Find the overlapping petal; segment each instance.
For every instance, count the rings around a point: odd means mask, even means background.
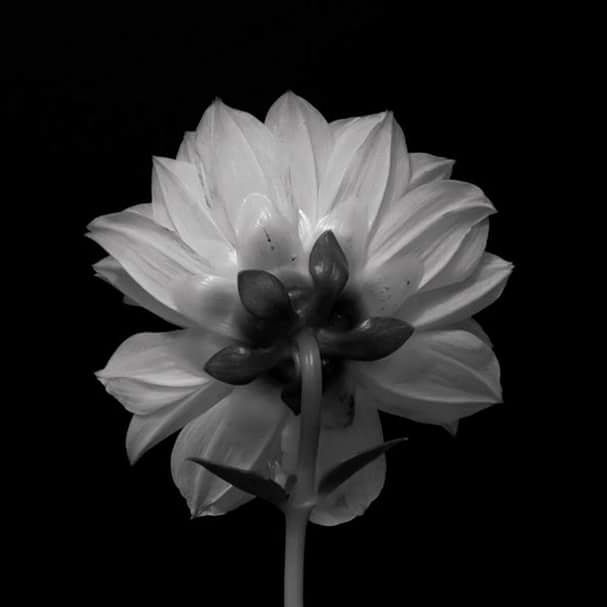
[[[193,275],[210,273],[211,269],[205,260],[189,247],[173,232],[160,226],[152,220],[137,213],[125,211],[99,217],[89,224],[89,237],[103,247],[141,287],[162,304],[174,310],[176,309],[172,294],[172,289],[175,281],[185,279]]]
[[[406,301],[397,313],[398,317],[411,323],[417,330],[444,327],[466,319],[472,316],[495,301],[501,294],[513,268],[512,264],[492,254],[484,253],[478,265],[472,274],[462,281],[448,286],[417,294]]]
[[[160,333],[140,333],[129,338],[119,346],[108,362],[105,368],[97,372],[97,376],[108,392],[118,399],[129,411],[141,415],[147,415],[169,405],[176,403],[193,394],[213,380],[203,372],[203,367],[207,360],[219,349],[225,346],[228,342],[204,331],[191,329]]]
[[[193,456],[246,470],[253,470],[270,476],[271,469],[279,455],[279,435],[287,416],[292,415],[280,400],[278,392],[273,393],[264,386],[252,385],[236,391],[203,415],[189,423],[179,435],[172,454],[171,467],[174,480],[187,502],[193,516],[212,514],[222,514],[252,498],[195,463],[187,460]]]
[[[159,302],[140,286],[122,267],[113,257],[107,256],[95,264],[93,266],[97,276],[105,280],[117,289],[122,292],[129,303],[134,303],[146,309],[155,315],[170,323],[183,328],[196,326],[196,323],[192,320]]]
[[[455,161],[445,158],[423,153],[410,153],[411,175],[408,187],[409,191],[427,183],[434,181],[448,179],[451,177],[453,166]]]
[[[420,422],[445,425],[501,401],[500,373],[498,361],[489,345],[482,339],[462,329],[440,331],[424,331],[414,334],[402,348],[388,357],[376,362],[353,365],[358,380],[370,399],[375,401],[380,409]]]
[[[480,189],[470,184],[449,180],[435,180],[420,186],[409,192],[384,216],[369,245],[369,264],[379,266],[389,262],[391,258],[408,253],[415,254],[424,265],[424,273],[418,289],[433,288],[464,279],[469,275],[480,259],[486,238],[486,228],[472,229],[496,210]]]

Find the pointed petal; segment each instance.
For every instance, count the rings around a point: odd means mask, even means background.
[[[238,245],[238,265],[240,269],[275,270],[281,268],[294,270],[299,267],[305,262],[296,224],[286,218],[282,214],[267,196],[259,194],[251,194],[246,196],[239,211],[235,226],[236,237]]]
[[[174,281],[200,273],[208,273],[210,269],[205,262],[173,233],[139,214],[127,211],[98,217],[88,227],[91,232],[86,235],[105,249],[143,289],[167,307],[176,309],[171,292]]]
[[[361,385],[376,402],[379,409],[420,422],[444,425],[455,421],[501,401],[500,371],[498,362],[490,347],[482,340],[472,334],[462,330],[424,331],[413,334],[404,347],[382,361],[354,367]]]
[[[180,327],[193,327],[196,323],[185,316],[164,305],[154,298],[137,283],[130,276],[114,258],[107,256],[95,264],[93,266],[97,276],[105,280],[124,294],[126,302],[132,304],[141,306],[157,316],[170,323]]]
[[[197,131],[196,148],[204,168],[211,205],[223,206],[232,225],[236,222],[241,206],[248,195],[254,193],[263,195],[271,199],[280,211],[286,214],[287,204],[280,164],[276,155],[276,144],[273,136],[265,125],[248,113],[233,109],[216,100],[205,112]]]
[[[181,429],[193,420],[201,416],[229,395],[234,388],[215,380],[210,380],[201,387],[198,391],[176,403],[158,410],[148,415],[134,415],[129,425],[126,440],[127,453],[131,464],[135,463],[145,452],[163,440]]]
[[[485,253],[474,272],[464,281],[441,288],[426,292],[417,294],[406,301],[396,315],[410,323],[417,329],[426,329],[444,327],[464,320],[472,316],[495,301],[502,293],[513,267],[511,263],[489,253]]]
[[[277,439],[288,410],[282,403],[277,395],[266,388],[255,385],[244,389],[238,389],[232,395],[186,426],[179,435],[172,454],[171,467],[174,481],[187,501],[193,516],[209,515],[209,507],[216,506],[214,514],[222,513],[217,508],[217,502],[229,493],[240,496],[243,492],[187,459],[197,457],[246,470],[253,470],[269,476],[270,468],[278,453]],[[241,502],[232,498],[232,504],[226,505],[228,509]]]
[[[303,212],[312,225],[317,222],[317,200],[320,185],[326,173],[328,161],[333,145],[333,137],[328,124],[321,114],[308,102],[291,92],[287,92],[274,103],[268,112],[266,119],[266,125],[275,136],[281,153],[285,156],[289,173],[289,179],[294,205]]]
[[[424,153],[410,153],[411,171],[411,177],[408,186],[409,191],[432,181],[439,180],[450,179],[455,160],[434,156]]]
[[[178,151],[176,158],[179,161],[187,162],[191,164],[195,164],[199,161],[196,149],[196,133],[192,131],[184,133],[184,137]]]
[[[454,181],[434,181],[411,191],[396,204],[393,209],[382,218],[382,222],[372,239],[369,248],[371,265],[384,263],[392,257],[406,253],[414,253],[424,265],[424,275],[419,286],[420,290],[433,282],[436,287],[452,277],[453,272],[442,274],[452,258],[456,257],[462,247],[474,250],[478,253],[478,241],[483,242],[483,230],[475,231],[471,246],[467,241],[468,234],[473,227],[495,211],[481,190],[473,185]]]
[[[134,335],[122,343],[109,360],[105,368],[95,373],[107,391],[120,401],[126,409],[136,414],[145,415],[182,400],[196,392],[212,380],[203,371],[206,361],[219,349],[225,346],[227,342],[199,330],[181,330],[165,333],[142,333]]]
[[[153,167],[153,178],[158,185],[154,188],[155,192],[180,237],[186,244],[200,255],[217,274],[233,275],[236,270],[235,253],[232,246],[214,222],[195,166],[188,163],[167,158],[155,157]]]
[[[363,513],[373,500],[379,496],[385,480],[385,456],[382,455],[359,471],[319,502],[312,512],[310,519],[313,523],[328,526],[332,526],[349,521]],[[377,410],[361,400],[360,395],[356,394],[355,412],[352,423],[344,428],[325,428],[321,430],[318,459],[317,478],[321,478],[328,471],[332,469],[338,464],[362,452],[383,442],[383,435]]]
[[[321,184],[319,192],[318,217],[322,217],[344,200],[352,200],[359,210],[362,208],[367,209],[369,205],[377,208],[377,198],[383,196],[389,170],[389,132],[385,126],[388,116],[386,112],[354,119],[347,124],[336,139],[328,164],[326,177]]]

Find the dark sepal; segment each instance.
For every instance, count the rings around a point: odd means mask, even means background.
[[[314,244],[309,257],[309,271],[317,290],[321,291],[328,298],[336,299],[343,290],[349,278],[348,262],[345,255],[332,231],[328,230],[324,232],[319,236]]]
[[[292,312],[288,293],[282,282],[275,276],[268,272],[260,270],[245,270],[238,273],[238,289],[241,302],[246,310],[259,319],[276,319],[287,318]]]
[[[348,331],[334,331],[330,329],[320,329],[317,334],[318,343],[323,356],[332,356],[344,359],[363,361],[374,361],[385,357],[392,353],[402,346],[412,334],[414,330],[410,324],[398,319],[387,317],[371,317]]]
[[[252,348],[241,345],[232,345],[224,348],[212,356],[205,365],[204,369],[211,377],[232,385],[244,385],[254,380],[261,374],[271,369],[279,363],[287,354],[284,347],[279,346],[264,348]]]
[[[269,502],[275,505],[279,506],[288,500],[289,495],[278,483],[266,478],[255,472],[240,469],[211,462],[201,458],[192,457],[187,459],[198,464],[225,481],[239,489]]]
[[[383,454],[389,449],[407,440],[407,438],[400,438],[389,441],[358,454],[351,458],[341,463],[323,475],[318,485],[318,494],[322,497],[327,495],[345,482],[357,472]]]

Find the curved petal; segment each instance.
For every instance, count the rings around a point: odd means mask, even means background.
[[[364,401],[361,394],[356,393],[355,411],[352,423],[346,427],[322,428],[320,438],[318,457],[317,478],[337,465],[359,453],[383,442],[382,428],[377,410]],[[318,503],[311,514],[310,520],[317,524],[328,526],[344,523],[364,513],[370,503],[378,497],[383,487],[386,467],[385,457],[381,456],[355,474]]]
[[[239,211],[235,226],[236,236],[238,247],[238,263],[239,269],[254,269],[271,271],[280,268],[288,269],[307,268],[307,258],[304,258],[296,224],[284,217],[268,197],[260,194],[250,194],[245,199]]]
[[[183,139],[176,156],[176,160],[190,163],[191,164],[197,164],[199,161],[198,155],[196,151],[196,132],[192,131],[187,131],[184,135]]]
[[[196,137],[196,149],[203,165],[211,205],[221,206],[225,209],[231,225],[234,226],[241,206],[248,195],[253,193],[265,195],[274,202],[279,210],[287,216],[292,211],[284,193],[283,168],[276,155],[276,143],[273,136],[265,125],[248,113],[233,109],[217,100],[206,110],[198,127]]]
[[[232,246],[214,222],[195,166],[189,163],[167,158],[155,157],[153,161],[153,185],[154,204],[162,205],[180,237],[186,244],[200,255],[217,274],[234,275],[236,271],[235,253]]]
[[[398,317],[412,324],[417,330],[443,327],[467,319],[492,303],[500,296],[506,284],[508,278],[513,268],[512,264],[492,254],[485,253],[474,272],[464,281],[441,288],[417,294],[407,300],[397,313]]]
[[[409,191],[427,183],[438,180],[450,179],[455,160],[439,157],[424,153],[410,153],[411,170],[411,177],[408,186]]]
[[[327,122],[317,109],[302,98],[288,91],[274,103],[268,112],[265,123],[276,138],[279,148],[286,158],[288,167],[289,183],[295,206],[303,212],[312,225],[317,221],[317,201],[320,185],[326,173],[329,156],[333,147],[333,136]]]
[[[107,256],[95,264],[93,266],[97,276],[105,280],[124,294],[128,303],[133,303],[146,309],[157,316],[170,323],[183,328],[196,326],[196,323],[185,316],[169,308],[158,301],[133,280],[130,276],[114,258]]]
[[[160,409],[148,415],[133,415],[127,433],[126,442],[127,454],[132,465],[148,450],[195,419],[203,414],[230,394],[234,387],[215,380],[210,380],[191,395],[171,405]]]
[[[146,415],[182,400],[196,392],[212,380],[203,371],[204,364],[209,358],[228,343],[200,330],[181,330],[165,333],[142,333],[134,335],[122,343],[109,360],[105,368],[95,373],[107,391],[120,401],[126,409],[136,414]]]
[[[204,260],[185,244],[172,232],[160,226],[153,221],[139,214],[126,211],[96,218],[88,227],[90,231],[87,235],[105,249],[143,289],[164,305],[176,310],[172,295],[172,285],[176,280],[200,273],[208,273],[210,269]]]
[[[184,428],[177,439],[171,458],[171,468],[174,481],[187,502],[193,516],[201,516],[209,514],[222,514],[242,503],[250,497],[200,466],[186,459],[193,457],[199,457],[221,464],[270,474],[272,467],[279,453],[278,437],[289,410],[281,401],[276,391],[272,392],[264,385],[253,385],[237,391]]]
[[[454,269],[461,267],[456,263],[451,268],[451,272],[443,273],[453,258],[459,256],[461,247],[479,252],[478,241],[483,242],[483,230],[475,231],[472,246],[468,241],[468,234],[473,227],[496,210],[491,204],[480,189],[470,184],[455,181],[445,180],[425,184],[406,194],[382,219],[382,223],[372,238],[369,247],[370,263],[378,266],[393,257],[407,252],[415,254],[424,264],[424,275],[419,286],[420,290],[432,284],[438,285],[455,278],[461,280],[466,276],[454,276]],[[464,271],[469,271],[469,264],[463,264]]]
[[[377,199],[382,199],[389,171],[389,132],[385,125],[389,119],[387,112],[358,118],[347,122],[336,138],[332,152],[329,158],[326,177],[320,185],[317,217],[322,217],[342,201],[348,199],[358,200],[360,207],[367,209],[367,205],[377,205]]]
[[[498,362],[490,347],[481,339],[471,333],[461,330],[425,331],[414,334],[400,350],[378,362],[354,365],[361,386],[382,410],[420,422],[443,425],[451,423],[501,401],[500,371]]]

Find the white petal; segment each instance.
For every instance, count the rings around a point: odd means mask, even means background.
[[[327,169],[328,160],[333,146],[333,137],[328,124],[319,111],[306,101],[292,92],[288,92],[279,98],[269,110],[265,121],[267,126],[276,138],[280,151],[286,158],[289,174],[289,182],[295,206],[301,210],[313,225],[317,220],[316,211],[319,188]]]
[[[353,365],[361,385],[382,410],[420,422],[444,425],[450,423],[501,401],[500,371],[498,362],[490,347],[482,340],[472,334],[462,330],[426,331],[414,333],[404,346],[388,357],[376,362]]]
[[[169,308],[158,301],[133,280],[117,261],[110,256],[107,256],[95,264],[93,266],[97,276],[105,280],[120,291],[125,295],[125,302],[134,305],[138,305],[146,309],[157,316],[170,323],[180,327],[192,327],[197,324],[183,315]]]
[[[398,312],[397,316],[410,323],[417,329],[425,329],[443,327],[467,319],[492,303],[501,295],[513,267],[511,263],[489,253],[485,253],[473,274],[462,282],[438,289],[418,294],[408,299]]]
[[[298,268],[307,269],[307,259],[304,259],[303,252],[299,238],[296,224],[284,217],[268,197],[260,194],[250,194],[245,199],[239,211],[235,227],[238,249],[238,265],[241,270],[247,269],[272,270],[282,268],[294,270]]]
[[[364,512],[373,500],[379,496],[385,480],[385,457],[381,456],[359,471],[320,502],[312,511],[310,520],[316,524],[332,526],[349,521]],[[365,450],[383,443],[383,436],[379,416],[375,408],[368,406],[357,393],[356,398],[355,412],[352,424],[344,428],[321,429],[318,457],[317,478],[321,478],[323,474],[340,463]]]
[[[183,241],[201,256],[216,273],[227,275],[234,275],[236,268],[235,252],[213,219],[195,166],[186,162],[166,158],[154,157],[153,178],[157,184],[154,195],[160,198],[160,203],[164,206],[172,224]]]
[[[187,501],[193,516],[209,514],[220,514],[242,503],[244,493],[186,458],[199,457],[217,463],[247,470],[255,470],[269,476],[279,452],[278,439],[282,425],[289,412],[276,393],[264,386],[252,385],[245,388],[239,388],[230,396],[201,416],[194,420],[183,429],[176,442],[171,459],[171,467],[174,481]],[[224,501],[221,508],[218,503],[223,497]],[[226,501],[227,494],[232,494],[232,498]]]
[[[127,453],[131,463],[135,463],[145,452],[204,413],[231,393],[234,387],[212,379],[206,383],[198,390],[188,397],[148,415],[133,415],[128,430],[126,440]]]
[[[204,169],[204,175],[211,206],[222,206],[225,210],[233,227],[240,209],[246,197],[253,193],[265,195],[286,215],[289,211],[284,186],[283,166],[278,160],[276,153],[276,143],[273,136],[265,125],[248,113],[235,110],[216,100],[205,112],[197,131],[196,147]]]
[[[392,210],[384,216],[369,246],[370,258],[376,263],[375,257],[387,260],[394,256],[409,253],[415,254],[424,264],[424,275],[418,288],[423,289],[434,280],[438,282],[443,281],[448,275],[442,276],[442,272],[465,244],[470,229],[496,210],[479,188],[462,182],[450,181],[434,181],[413,190],[395,204]]]
[[[318,208],[318,217],[322,217],[342,201],[350,199],[367,211],[370,205],[377,204],[376,199],[383,196],[389,169],[389,163],[386,159],[386,151],[389,158],[389,131],[383,127],[389,117],[386,112],[378,114],[357,118],[347,122],[338,132],[328,164],[326,177],[320,185]]]
[[[114,353],[105,368],[95,374],[108,392],[118,399],[129,411],[142,415],[147,415],[163,407],[176,403],[193,394],[212,380],[203,371],[204,364],[211,356],[229,342],[198,330],[180,330],[166,333],[141,333],[128,338]]]
[[[450,179],[453,167],[455,161],[448,159],[424,153],[410,153],[411,171],[411,177],[408,186],[408,190],[412,190],[424,184],[437,180]]]
[[[192,131],[185,133],[176,157],[177,160],[187,162],[191,164],[197,164],[199,160],[196,150],[196,133]]]
[[[156,299],[169,308],[175,309],[171,292],[172,284],[177,280],[201,273],[205,274],[211,271],[205,261],[179,239],[173,232],[161,227],[152,221],[138,214],[127,211],[98,217],[88,226],[90,233],[86,235],[102,246],[111,256],[115,258],[134,280]]]
[[[235,339],[239,339],[242,335],[237,323],[238,313],[242,311],[236,281],[212,275],[196,275],[175,283],[173,289],[173,296],[177,309],[191,322],[207,331]]]

